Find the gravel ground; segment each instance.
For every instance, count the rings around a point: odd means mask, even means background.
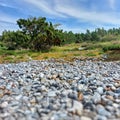
[[[25,62],[14,64],[1,64],[0,67],[0,120],[120,120],[120,61],[114,62],[91,61],[89,60],[84,61],[80,60],[76,60],[73,62],[66,62],[62,60],[57,61],[52,59],[51,60],[41,61],[33,61]]]

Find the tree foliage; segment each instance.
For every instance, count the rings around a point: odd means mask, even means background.
[[[17,22],[17,23],[22,30],[23,33],[27,35],[29,35],[30,38],[29,43],[29,48],[35,50],[39,50],[37,51],[41,50],[48,49],[53,45],[60,45],[61,40],[60,39],[58,33],[59,35],[59,30],[55,29],[55,28],[51,22],[49,23],[47,22],[45,17],[40,17],[38,18],[34,17],[30,17],[32,18],[24,19],[19,19]],[[59,38],[59,44],[58,44],[57,40],[58,41]]]
[[[11,31],[13,32],[9,31],[4,31],[2,34],[2,38],[1,39],[4,43],[4,45],[8,48],[6,49],[12,50],[24,48],[27,48],[27,43],[28,39],[29,39],[27,35],[25,35],[20,31],[15,31],[17,32]]]
[[[61,45],[73,43],[79,43],[85,41],[98,41],[116,39],[115,35],[116,36],[119,36],[120,34],[120,28],[115,28],[107,30],[106,30],[103,28],[98,28],[93,31],[87,30],[86,29],[86,33],[74,33],[71,31],[63,31],[56,28],[62,24],[54,24],[54,26],[51,22],[47,22],[46,18],[44,17],[35,18],[37,17],[31,17],[27,19],[21,19],[17,20],[17,23],[20,29],[21,30],[15,31],[4,31],[1,36],[0,39],[8,49],[28,49],[40,51],[43,50],[48,50],[54,45]]]

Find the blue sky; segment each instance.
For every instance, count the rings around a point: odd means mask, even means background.
[[[81,32],[85,32],[87,30],[85,29],[93,30],[98,27],[100,28],[105,27],[103,28],[107,29],[115,27],[117,28],[120,27],[120,0],[0,0],[0,34],[1,34],[3,30],[17,30],[18,28],[16,21],[20,18],[27,18],[31,16],[42,17],[46,17],[48,21],[50,21],[54,23],[59,23],[63,25],[59,26],[65,31]]]

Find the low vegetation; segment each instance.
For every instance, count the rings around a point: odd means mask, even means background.
[[[54,25],[50,22],[47,21],[45,17],[35,18],[37,17],[30,17],[32,18],[24,19],[20,19],[17,21],[18,27],[19,25],[20,30],[16,31],[7,31],[5,30],[0,37],[0,63],[13,62],[17,62],[31,60],[31,59],[36,60],[46,59],[53,58],[57,58],[55,59],[62,58],[67,60],[71,60],[75,58],[86,58],[91,57],[100,58],[106,56],[107,60],[120,60],[120,28],[116,29],[115,28],[107,30],[98,28],[94,31],[90,32],[91,31],[87,30],[86,33],[74,33],[70,30],[69,32],[57,29],[57,27],[61,24],[54,24]]]
[[[92,58],[96,58],[100,59],[105,57],[103,56],[107,56],[107,59],[105,59],[109,61],[112,60],[120,60],[120,50],[109,50],[105,51],[106,46],[114,45],[114,41],[109,42],[107,41],[105,42],[90,42],[74,43],[61,46],[52,46],[49,52],[34,51],[28,50],[10,50],[0,49],[0,63],[19,62],[33,60],[41,60],[53,58],[58,59],[62,59],[70,61],[77,58],[77,59]],[[117,44],[120,44],[120,40],[116,41]],[[81,50],[80,48],[85,48]]]

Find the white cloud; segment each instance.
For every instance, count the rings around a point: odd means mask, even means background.
[[[17,8],[18,10],[18,8],[9,4],[8,4],[1,2],[0,1],[0,6],[11,8],[15,8],[16,9]]]
[[[108,0],[108,5],[109,3],[110,8],[114,10],[115,9],[115,5],[116,1],[114,0]]]
[[[93,11],[89,10],[79,7],[79,8],[75,6],[73,6],[69,4],[63,4],[65,3],[60,4],[62,3],[60,2],[61,3],[57,2],[56,7],[56,11],[60,12],[67,15],[77,19],[81,21],[82,20],[88,22],[94,23],[94,22],[99,24],[103,24],[103,23],[120,25],[120,18],[119,20],[120,14],[116,13],[108,12],[105,13],[104,11],[104,13],[99,11]],[[116,17],[117,16],[119,17]]]
[[[22,0],[24,1],[31,4],[32,5],[38,8],[48,14],[51,15],[62,17],[65,17],[63,14],[56,11],[54,9],[54,0],[53,1],[53,2],[51,2],[47,0]]]
[[[66,17],[70,16],[81,21],[94,22],[103,23],[120,24],[120,20],[117,18],[116,18],[114,14],[108,13],[104,13],[103,11],[103,13],[96,11],[86,10],[88,9],[83,8],[83,6],[79,5],[79,8],[75,6],[77,4],[73,1],[75,0],[68,1],[70,0],[59,1],[61,0],[54,0],[50,1],[46,0],[22,0],[38,8],[43,11],[49,15],[52,15],[52,17]],[[109,5],[113,10],[115,4],[115,0],[108,0],[109,4]],[[81,2],[85,1],[84,2],[88,0],[80,0]]]
[[[14,4],[12,4],[0,2],[0,5],[5,7],[14,8],[21,10],[21,14],[22,13],[27,16],[23,16],[23,18],[26,17],[31,14],[38,15],[44,14],[47,18],[58,19],[58,18],[62,19],[66,21],[70,18],[74,19],[76,21],[73,21],[69,20],[69,22],[62,23],[66,26],[62,26],[63,29],[69,31],[71,30],[75,32],[84,32],[87,27],[87,25],[83,28],[73,27],[71,23],[71,25],[66,25],[71,22],[70,21],[74,23],[77,24],[79,20],[80,23],[85,23],[85,22],[89,23],[92,27],[89,26],[88,29],[93,29],[93,28],[102,26],[103,27],[106,25],[104,24],[109,24],[115,26],[120,25],[120,14],[115,12],[113,12],[115,10],[116,0],[106,0],[108,4],[107,4],[111,9],[112,12],[109,11],[105,12],[104,10],[102,13],[102,5],[101,8],[101,12],[99,9],[97,4],[96,6],[96,1],[93,5],[92,8],[86,8],[86,3],[87,5],[88,0],[49,0],[22,0],[15,2],[18,3],[15,7]],[[17,19],[19,19],[14,14],[14,17],[11,13],[11,16],[6,13],[2,13],[0,10],[0,21],[3,21],[7,23],[13,23],[15,24]],[[11,27],[5,26],[6,28],[10,28]],[[23,6],[20,5],[24,4],[23,5]],[[77,22],[77,23],[74,22],[78,21]],[[18,16],[20,16],[19,14]],[[108,25],[107,27],[109,27]],[[1,29],[3,29],[2,27]],[[104,0],[103,1],[104,3]],[[27,8],[24,8],[25,7]],[[66,18],[68,19],[65,19]]]

